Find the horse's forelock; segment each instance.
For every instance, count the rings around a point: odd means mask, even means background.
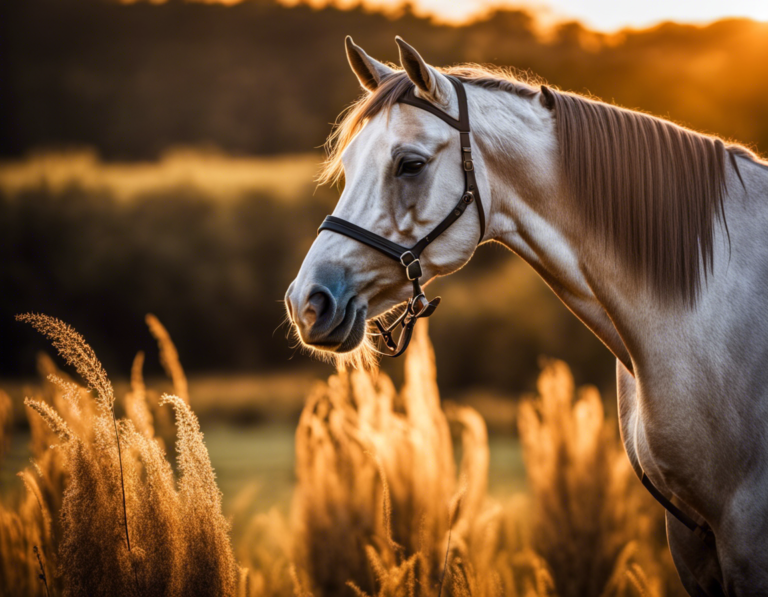
[[[317,180],[321,184],[335,184],[343,178],[342,154],[366,122],[381,112],[389,110],[406,93],[414,86],[403,70],[395,70],[394,74],[385,78],[374,92],[365,94],[342,113],[325,145],[327,156]],[[511,69],[466,64],[452,67],[436,69],[445,74],[454,76],[467,83],[488,89],[497,89],[511,92],[524,97],[531,97],[536,94],[536,89],[527,83],[536,83],[531,77],[523,76]]]
[[[365,94],[342,113],[325,145],[327,158],[323,164],[318,180],[320,184],[334,184],[340,182],[343,176],[342,156],[344,151],[367,121],[374,117],[383,110],[389,110],[413,85],[403,70],[385,78],[374,92]]]

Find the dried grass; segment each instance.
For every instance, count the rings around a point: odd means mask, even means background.
[[[234,595],[238,572],[229,538],[229,526],[221,514],[220,496],[196,418],[181,398],[168,396],[163,399],[174,406],[177,418],[177,447],[180,477],[177,481],[160,442],[155,437],[141,374],[141,357],[134,363],[132,388],[125,405],[129,419],[114,419],[114,392],[105,371],[84,339],[63,322],[41,315],[20,316],[50,338],[60,353],[73,366],[97,395],[90,400],[82,399],[91,395],[44,360],[40,367],[51,381],[50,396],[24,401],[30,410],[36,468],[44,489],[36,489],[34,475],[28,470],[22,474],[29,495],[16,512],[2,510],[0,536],[5,540],[1,570],[13,579],[1,584],[31,595],[42,594],[50,587],[51,594],[74,595],[108,594],[113,595]],[[48,559],[47,585],[38,581],[40,562],[33,555],[33,545],[39,545]],[[175,382],[184,374],[178,366]]]
[[[158,319],[152,314],[146,315],[146,322],[152,334],[157,341],[160,352],[160,361],[167,374],[172,379],[175,394],[179,396],[185,403],[189,403],[188,383],[179,359],[177,350],[166,329]],[[143,361],[143,354],[141,358]]]
[[[595,388],[587,387],[576,393],[570,371],[564,363],[554,360],[545,366],[538,383],[539,396],[522,402],[519,414],[519,427],[532,501],[533,528],[530,545],[549,565],[558,594],[564,597],[591,595],[661,595],[661,566],[656,560],[659,554],[658,533],[660,508],[640,486],[618,441],[615,422],[606,420],[601,399]]]
[[[669,595],[673,571],[656,537],[661,515],[632,476],[615,434],[615,422],[606,420],[595,390],[583,389],[574,403],[574,384],[564,363],[549,363],[541,377],[538,396],[520,405],[520,425],[531,494],[499,502],[486,495],[490,454],[484,420],[470,407],[441,404],[435,380],[435,364],[425,325],[420,325],[405,364],[405,385],[399,393],[385,374],[374,371],[343,371],[316,387],[306,403],[296,434],[296,487],[289,519],[276,511],[232,517],[241,538],[235,549],[230,538],[231,526],[221,513],[221,496],[197,420],[185,397],[164,395],[155,408],[141,374],[143,354],[134,361],[131,388],[125,399],[126,419],[113,419],[114,396],[107,375],[85,341],[64,323],[39,315],[24,318],[49,336],[96,396],[42,358],[39,367],[48,383],[41,395],[27,400],[34,460],[20,475],[27,491],[14,507],[0,506],[0,595],[73,595],[370,596],[489,597]],[[156,426],[169,405],[175,414],[177,474],[168,460]],[[159,322],[153,324],[176,389],[185,387],[186,379],[166,333],[157,334]],[[115,429],[122,447],[122,470]]]
[[[606,420],[599,395],[592,387],[581,390],[576,401],[572,378],[565,363],[550,362],[540,377],[539,396],[521,405],[520,431],[529,472],[530,500],[520,496],[500,504],[486,494],[489,463],[488,439],[484,420],[470,407],[440,404],[434,358],[424,325],[420,326],[405,365],[405,386],[399,394],[383,373],[342,372],[317,388],[302,414],[296,441],[298,483],[293,506],[293,555],[301,590],[316,595],[532,596],[536,595],[621,596],[670,594],[675,574],[656,535],[662,524],[660,510],[634,478],[615,434],[615,421]],[[454,450],[459,439],[462,456],[457,468]]]

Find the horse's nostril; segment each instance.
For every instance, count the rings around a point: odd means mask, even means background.
[[[321,326],[334,316],[334,299],[328,290],[324,288],[319,288],[308,297],[306,305],[304,309],[303,318],[306,327]]]

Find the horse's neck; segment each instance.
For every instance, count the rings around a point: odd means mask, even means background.
[[[522,99],[511,97],[503,111],[512,117],[504,118],[489,105],[484,112],[488,130],[493,130],[494,143],[482,147],[491,189],[491,215],[489,228],[493,237],[517,253],[539,273],[561,299],[605,344],[628,369],[633,370],[633,361],[662,356],[683,346],[695,335],[704,334],[721,309],[734,304],[745,310],[751,292],[766,296],[768,276],[768,244],[764,240],[768,224],[768,170],[740,158],[746,191],[729,163],[727,199],[725,207],[732,243],[729,248],[725,231],[721,225],[716,226],[714,271],[702,289],[699,305],[692,310],[676,305],[662,304],[650,290],[641,284],[593,234],[581,228],[579,216],[558,175],[557,145],[552,114],[535,106],[533,110]],[[750,291],[734,298],[734,288],[751,286]],[[483,139],[482,129],[477,137]]]
[[[709,367],[713,379],[733,371],[726,363],[729,359],[738,359],[732,364],[742,370],[744,379],[757,369],[757,361],[751,366],[752,359],[764,359],[768,354],[768,317],[765,310],[765,298],[768,294],[768,244],[765,240],[768,229],[768,169],[748,160],[737,158],[741,179],[730,159],[726,160],[727,193],[724,202],[726,229],[719,217],[714,227],[713,266],[702,279],[698,300],[693,307],[660,301],[656,295],[637,281],[629,279],[606,258],[608,265],[601,269],[601,259],[586,258],[593,289],[600,302],[605,305],[638,369],[660,371],[668,368],[671,375],[682,375],[686,368],[701,370]],[[723,384],[735,388],[733,380],[722,379]]]
[[[553,115],[539,103],[507,94],[496,93],[492,99],[481,96],[476,102],[488,101],[478,112],[485,119],[474,125],[475,137],[481,149],[483,165],[488,174],[490,190],[489,236],[505,245],[531,265],[575,315],[582,320],[628,369],[632,370],[631,357],[605,307],[596,295],[593,287],[596,279],[616,276],[617,271],[606,264],[593,264],[596,250],[588,246],[590,238],[582,236],[576,243],[568,226],[572,218],[567,209],[566,196],[558,174],[558,154]]]

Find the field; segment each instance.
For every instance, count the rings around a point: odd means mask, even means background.
[[[217,475],[217,483],[222,492],[222,504],[225,514],[231,513],[241,494],[246,492],[254,510],[267,511],[274,506],[287,513],[295,480],[295,425],[283,419],[263,421],[254,425],[236,425],[226,421],[201,421],[201,428],[213,467]],[[526,485],[524,467],[519,440],[511,427],[504,433],[495,433],[489,436],[489,494],[501,498],[511,492],[524,490]],[[0,466],[0,491],[5,499],[12,499],[14,494],[20,494],[25,489],[15,474],[29,464],[31,434],[24,427],[10,431],[9,446]],[[192,397],[194,397],[194,384],[190,384]]]
[[[78,372],[83,387],[45,357],[39,365],[47,380],[40,395],[25,401],[34,458],[19,474],[26,493],[7,500],[0,514],[1,585],[7,594],[240,595],[681,595],[663,540],[662,513],[633,476],[616,437],[616,422],[605,417],[599,393],[589,386],[576,391],[566,364],[550,360],[539,378],[537,395],[522,402],[517,416],[527,491],[515,493],[497,482],[489,495],[489,474],[495,474],[485,422],[473,408],[439,400],[433,351],[423,325],[404,364],[404,384],[400,392],[382,371],[340,372],[312,388],[295,431],[295,481],[288,489],[284,428],[264,429],[258,442],[227,430],[226,455],[218,458],[226,472],[218,485],[212,457],[219,450],[216,429],[206,439],[189,404],[189,386],[170,338],[156,319],[148,318],[176,396],[146,388],[142,377],[143,355],[136,356],[129,389],[119,398],[95,354],[82,337],[61,321],[40,314],[20,317],[48,337],[66,362]],[[261,450],[261,482],[278,506],[267,509],[254,500],[258,487],[240,486],[236,478],[253,469],[248,463],[248,449]],[[11,400],[3,394],[1,413],[8,419]],[[513,447],[504,457],[515,460]]]
[[[216,201],[232,200],[245,193],[260,193],[285,201],[297,201],[312,188],[312,181],[322,156],[314,153],[281,155],[272,157],[233,157],[214,150],[203,151],[179,148],[165,152],[157,161],[137,162],[102,162],[94,151],[82,150],[63,152],[36,152],[23,161],[0,163],[0,188],[6,196],[14,197],[43,187],[56,195],[75,187],[88,194],[102,193],[122,202],[151,194],[162,194],[189,188]]]
[[[373,371],[338,370],[305,356],[286,320],[283,296],[342,189],[315,185],[331,123],[362,92],[342,48],[348,34],[379,60],[399,62],[395,34],[409,40],[432,65],[494,64],[533,84],[583,93],[741,143],[764,155],[768,146],[768,24],[758,16],[640,25],[611,33],[515,3],[478,0],[488,11],[458,25],[430,19],[414,4],[391,0],[6,0],[0,3],[3,55],[0,61],[0,480],[0,597],[102,595],[360,597],[558,597],[684,596],[666,545],[663,511],[635,479],[617,434],[614,357],[524,261],[496,242],[480,246],[468,267],[430,283],[428,295],[444,299],[436,316],[420,324],[406,359],[384,360]],[[434,7],[455,8],[456,2],[430,2]]]

